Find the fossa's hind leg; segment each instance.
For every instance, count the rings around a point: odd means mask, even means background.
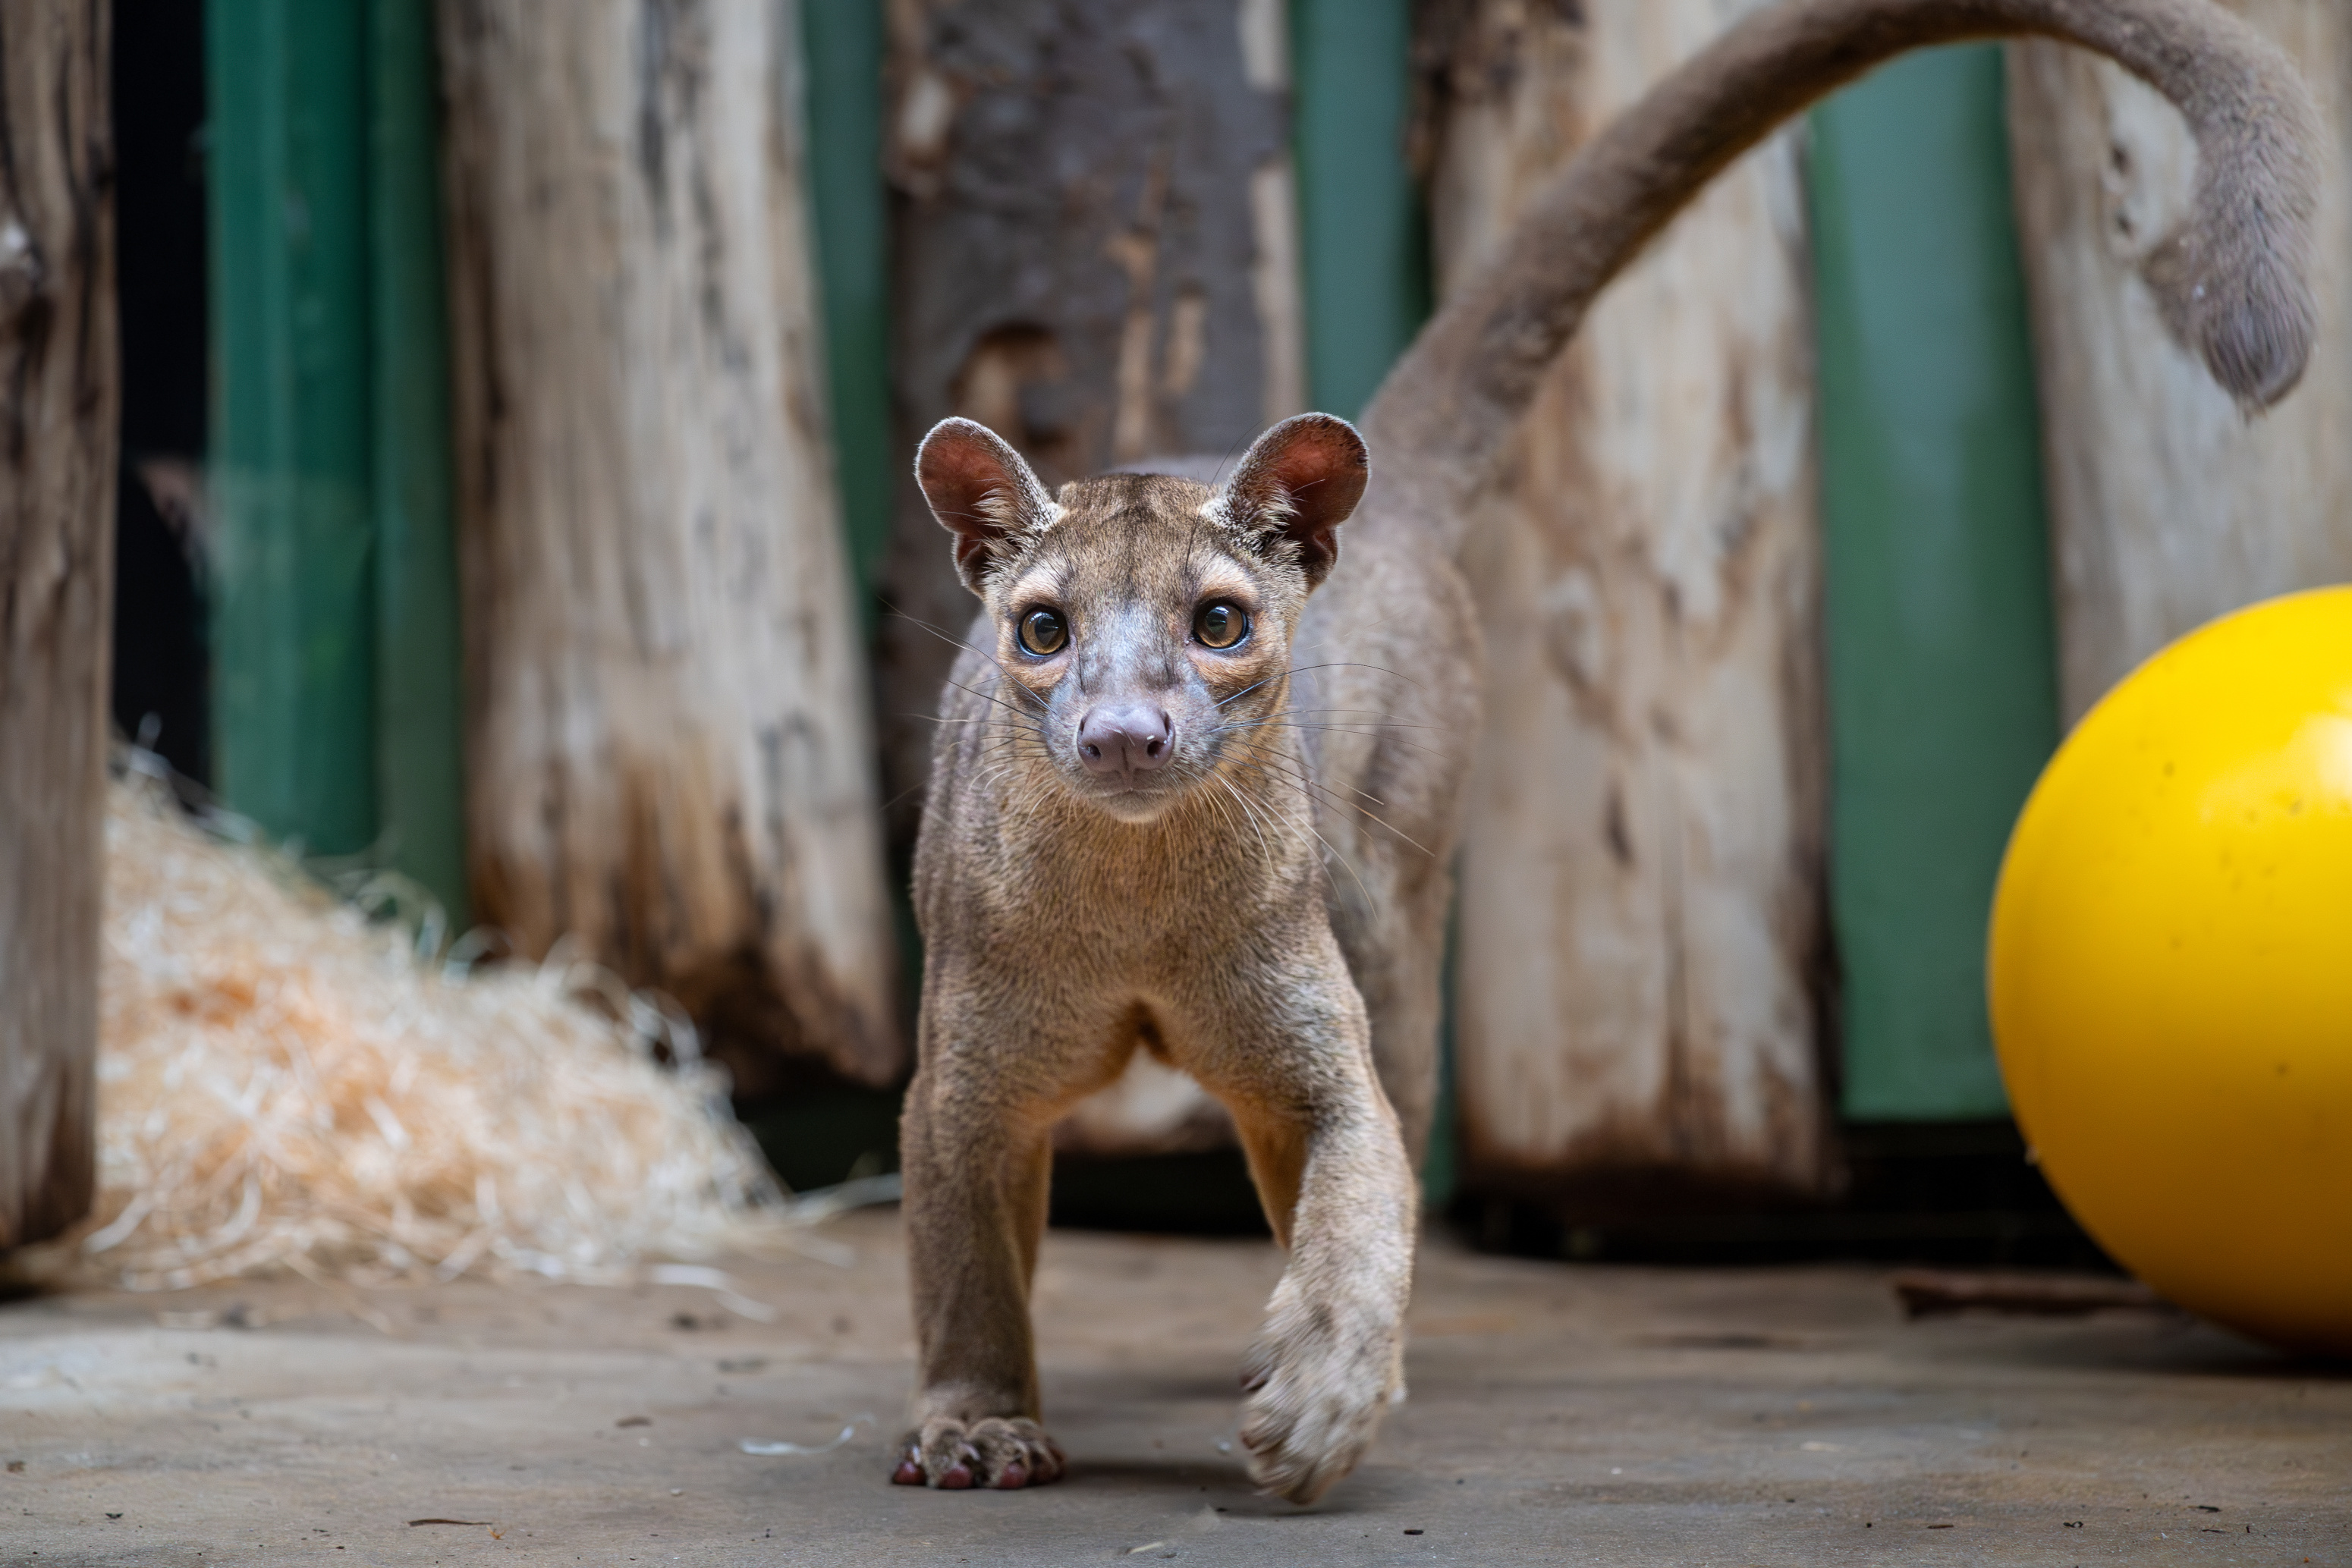
[[[1435,865],[1412,868],[1421,873],[1411,878],[1381,877],[1378,884],[1384,896],[1377,913],[1352,909],[1333,926],[1366,1007],[1372,1058],[1379,1081],[1397,1115],[1409,1160],[1417,1172],[1424,1162],[1438,1097],[1445,937],[1454,883],[1449,867]]]
[[[1424,1157],[1437,1099],[1445,936],[1453,897],[1455,821],[1481,707],[1477,616],[1465,583],[1450,560],[1433,559],[1421,541],[1391,531],[1369,535],[1309,608],[1319,632],[1292,700],[1312,756],[1327,913],[1369,1016],[1372,1058],[1416,1170]]]

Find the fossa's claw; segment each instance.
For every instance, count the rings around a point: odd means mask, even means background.
[[[1060,1450],[1035,1423],[1021,1417],[989,1417],[970,1423],[942,1417],[934,1419],[902,1443],[892,1479],[895,1484],[926,1485],[938,1490],[1021,1490],[1059,1479],[1067,1464]]]

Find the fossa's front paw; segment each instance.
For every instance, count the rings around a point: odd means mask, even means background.
[[[949,1417],[933,1417],[920,1428],[906,1435],[898,1446],[892,1480],[899,1485],[925,1485],[942,1490],[1013,1490],[1059,1479],[1067,1464],[1060,1449],[1038,1424],[1025,1418],[988,1417],[969,1423]]]
[[[1269,1321],[1245,1363],[1243,1385],[1250,1393],[1240,1434],[1252,1479],[1265,1490],[1300,1505],[1310,1503],[1352,1469],[1371,1439],[1386,1406],[1402,1396],[1401,1326],[1385,1312],[1286,1300],[1279,1291]]]

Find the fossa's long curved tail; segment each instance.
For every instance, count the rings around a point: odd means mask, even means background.
[[[1376,459],[1374,508],[1410,510],[1455,541],[1464,507],[1595,297],[1714,176],[1794,113],[1891,57],[1919,47],[2003,36],[2045,36],[2108,55],[2182,109],[2199,141],[2200,170],[2192,211],[2144,267],[2175,334],[2201,355],[2215,379],[2250,411],[2275,402],[2297,382],[2310,352],[2317,316],[2308,280],[2319,185],[2320,122],[2308,91],[2284,53],[2212,0],[1785,0],[1739,22],[1588,143],[1535,197],[1497,256],[1431,320],[1384,383],[1363,419]]]

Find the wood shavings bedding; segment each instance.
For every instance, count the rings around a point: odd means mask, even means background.
[[[58,1251],[73,1272],[136,1290],[170,1289],[279,1269],[350,1285],[523,1272],[597,1283],[709,1272],[647,1261],[791,1244],[790,1229],[841,1206],[790,1202],[725,1104],[721,1076],[694,1059],[691,1025],[600,968],[562,957],[463,974],[420,962],[410,933],[327,895],[280,855],[210,837],[137,775],[110,788],[100,1063],[100,1199],[91,1220]],[[654,1060],[654,1038],[667,1038],[676,1066]]]

